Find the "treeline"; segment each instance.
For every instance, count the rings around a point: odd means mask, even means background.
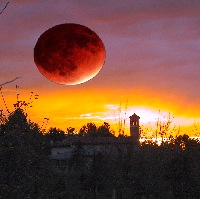
[[[22,109],[17,109],[9,115],[8,118],[1,116],[0,135],[0,198],[4,199],[25,198],[39,198],[41,190],[45,190],[45,180],[49,178],[51,175],[49,172],[49,159],[50,149],[48,145],[37,124],[28,121],[26,115]]]
[[[53,142],[58,141],[64,139],[67,137],[71,136],[84,137],[88,136],[89,137],[114,137],[114,131],[112,130],[111,129],[109,124],[105,122],[100,126],[98,127],[93,123],[88,123],[81,128],[78,132],[72,127],[68,127],[66,131],[64,131],[60,129],[55,127],[51,127],[47,132],[44,132],[44,136],[50,140],[55,141]]]
[[[175,150],[171,150],[171,148],[167,146],[144,145],[138,149],[133,150],[130,149],[126,154],[122,153],[120,156],[116,157],[111,154],[107,154],[99,153],[93,156],[89,169],[86,161],[82,155],[81,151],[77,152],[73,155],[76,157],[73,162],[74,168],[73,166],[74,172],[70,172],[64,176],[60,176],[55,185],[57,187],[56,194],[60,196],[60,198],[95,198],[99,199],[102,198],[109,199],[115,197],[117,199],[170,199],[188,199],[192,198],[198,199],[200,196],[200,164],[199,153],[200,147],[198,144],[195,146],[189,147],[184,150],[179,149]]]
[[[49,140],[60,140],[68,136],[91,136],[95,137],[102,136],[114,136],[108,123],[104,123],[102,126],[98,127],[91,123],[83,127],[81,131],[77,133],[73,128],[68,128],[67,133],[52,127],[45,135],[40,129],[37,124],[27,120],[27,116],[22,109],[17,109],[6,118],[1,117],[0,134],[0,198],[5,199],[22,199],[61,199],[65,198],[74,199],[101,199],[114,198],[118,199],[157,198],[163,199],[178,198],[200,198],[200,143],[196,140],[192,140],[186,135],[171,139],[171,143],[163,143],[160,147],[153,143],[146,143],[141,146],[136,148],[132,147],[126,153],[122,152],[117,157],[112,154],[99,153],[92,156],[89,162],[85,157],[83,147],[79,145],[74,152],[70,162],[71,171],[62,175],[55,173],[54,168],[55,164],[50,157],[50,149]]]

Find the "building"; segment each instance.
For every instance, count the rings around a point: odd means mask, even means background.
[[[131,138],[133,142],[133,143],[135,146],[139,145],[140,134],[139,121],[140,117],[138,116],[134,113],[133,115],[129,117],[130,119],[130,132]]]
[[[68,172],[69,170],[70,160],[78,149],[79,151],[87,161],[88,162],[96,155],[100,153],[104,154],[105,155],[110,155],[113,157],[117,157],[125,155],[131,150],[138,147],[139,145],[140,132],[139,131],[139,119],[141,118],[134,113],[133,115],[129,117],[130,119],[130,136],[128,137],[87,137],[70,136],[63,140],[55,143],[51,143],[51,158],[53,162],[54,160],[54,165],[56,165],[56,169],[58,173],[60,170],[63,174],[63,172]]]

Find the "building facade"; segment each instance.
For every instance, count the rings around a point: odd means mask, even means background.
[[[139,146],[140,134],[140,130],[139,121],[140,117],[134,113],[133,115],[129,117],[130,119],[130,135],[134,145],[137,146]]]

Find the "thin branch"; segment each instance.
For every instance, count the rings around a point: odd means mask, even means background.
[[[18,79],[23,77],[17,77],[13,79],[13,80],[5,82],[6,83],[0,84],[0,86],[2,86],[9,83],[13,82]]]
[[[9,3],[8,1],[7,3],[3,9],[0,13],[1,15],[3,12],[6,8]]]

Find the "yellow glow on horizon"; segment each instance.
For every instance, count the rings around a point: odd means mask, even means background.
[[[92,122],[99,126],[106,122],[110,124],[112,129],[116,130],[120,120],[125,121],[125,126],[128,133],[129,129],[129,117],[135,112],[140,118],[140,125],[144,125],[154,127],[158,118],[165,120],[170,112],[172,121],[173,121],[172,126],[181,127],[182,131],[186,129],[189,132],[195,122],[199,127],[200,119],[195,113],[200,109],[192,107],[191,108],[180,106],[178,108],[174,100],[164,102],[155,95],[153,99],[148,92],[140,94],[141,93],[130,95],[124,95],[122,99],[124,103],[120,104],[120,100],[116,96],[115,91],[112,92],[99,90],[72,89],[63,89],[62,92],[48,91],[44,93],[39,90],[33,93],[35,94],[39,94],[39,99],[33,102],[33,107],[27,110],[28,116],[32,121],[37,123],[41,126],[46,122],[44,118],[48,118],[50,119],[47,125],[47,129],[50,127],[56,127],[65,130],[69,127],[75,127],[77,132],[84,125],[90,122]],[[13,105],[16,101],[16,90],[3,90],[8,107],[11,111],[14,110]],[[19,98],[28,102],[31,94],[26,90],[19,90],[20,95]],[[5,109],[1,98],[1,108]],[[125,102],[128,98],[127,106]],[[185,128],[189,125],[191,128]],[[192,134],[192,129],[190,133]]]

